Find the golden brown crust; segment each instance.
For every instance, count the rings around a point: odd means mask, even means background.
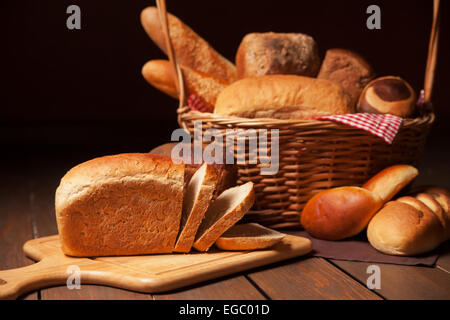
[[[205,73],[213,75],[226,81],[233,82],[236,78],[236,69],[233,63],[226,59],[211,47],[207,42],[175,16],[168,14],[169,31],[172,43],[178,63],[179,63]],[[141,23],[147,33],[150,37],[158,46],[162,50],[167,54],[165,42],[160,22],[158,10],[156,7],[147,7],[141,13]]]
[[[301,215],[301,225],[314,237],[327,240],[339,240],[353,236],[361,232],[367,225],[372,217],[378,210],[382,206],[382,202],[372,193],[366,189],[355,187],[342,187],[326,190],[321,192],[312,197],[306,204]]]
[[[184,166],[173,163],[169,157],[147,154],[120,154],[92,159],[73,168],[63,177],[55,195],[55,205],[58,228],[63,252],[68,255],[83,256],[124,255],[172,252],[178,232],[182,205]]]
[[[181,231],[177,239],[174,251],[177,252],[189,252],[194,242],[196,233],[200,225],[209,206],[218,182],[218,177],[215,169],[206,163],[197,171],[201,173],[200,169],[205,165],[205,170],[200,189],[194,199],[190,199],[187,201],[194,201],[189,205],[185,202],[183,202],[183,211],[180,225]],[[188,186],[188,190],[193,187],[193,179]],[[186,211],[188,207],[191,208],[190,212]],[[185,194],[185,199],[187,199],[187,194]]]
[[[383,203],[385,203],[390,200],[402,189],[412,181],[416,178],[419,173],[415,167],[408,165],[395,165],[384,169],[377,174],[364,184],[362,187],[372,192],[382,199]]]
[[[256,223],[248,223],[242,224],[234,225],[215,241],[215,245],[222,250],[252,250],[268,248],[281,241],[286,236],[283,233],[264,227]]]
[[[202,99],[211,113],[214,109],[218,94],[226,87],[230,83],[217,77],[193,69],[180,64],[180,68],[183,74],[187,96],[194,94]],[[173,75],[172,69],[169,61],[165,60],[150,60],[142,67],[142,75],[148,82],[156,88],[173,97],[178,99],[179,95],[175,85],[175,79]]]
[[[199,251],[207,251],[221,235],[241,219],[248,211],[252,207],[255,200],[255,194],[252,182],[247,182],[246,184],[226,190],[222,195],[218,197],[208,210],[203,221],[198,230],[194,244],[194,248]],[[235,204],[228,204],[228,200],[222,203],[224,198],[223,195],[227,192],[232,192],[234,197],[244,196],[243,197],[240,202]],[[226,210],[215,210],[217,204],[226,205]],[[216,214],[220,211],[220,215]]]
[[[252,77],[239,80],[226,87],[218,96],[214,112],[220,115],[253,118],[303,119],[308,119],[319,116],[350,113],[354,112],[354,107],[351,106],[349,97],[340,86],[330,81],[293,75],[265,75],[267,76]]]
[[[372,246],[383,253],[394,255],[416,255],[424,253],[434,249],[444,240],[444,230],[437,216],[426,206],[420,201],[412,197],[403,197],[393,201],[389,202],[373,217],[368,226],[367,231],[367,237]]]
[[[318,79],[326,79],[341,85],[351,97],[352,105],[356,105],[356,104],[363,89],[375,76],[374,72],[370,64],[366,60],[356,53],[352,51],[344,49],[335,48],[327,50],[327,51],[318,75]]]
[[[280,33],[268,32],[266,33],[251,33],[246,35],[241,42],[236,55],[236,63],[238,78],[242,78],[272,74],[292,74],[315,77],[320,67],[320,60],[317,45],[313,38],[307,35],[298,33]]]

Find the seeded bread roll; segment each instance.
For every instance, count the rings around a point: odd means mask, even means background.
[[[62,179],[55,196],[56,219],[63,253],[73,256],[90,256],[131,255],[157,253],[169,253],[173,251],[180,224],[182,205],[184,168],[183,164],[174,164],[169,157],[149,154],[121,154],[97,158],[83,163],[71,169]]]
[[[241,42],[236,55],[236,63],[238,78],[241,78],[271,74],[293,74],[314,77],[318,72],[320,65],[320,60],[317,45],[313,38],[307,35],[299,33],[279,33],[269,32],[267,33],[251,33],[246,35]]]
[[[342,86],[346,92],[350,95],[352,104],[356,105],[360,95],[365,86],[373,79],[375,75],[373,69],[367,61],[355,52],[349,50],[336,48],[327,50],[326,54],[317,77],[320,79],[325,79],[336,83]]]
[[[294,75],[265,75],[265,76],[245,78],[237,81],[225,88],[219,95],[216,102],[214,113],[226,116],[235,116],[249,118],[305,119],[309,119],[320,116],[351,113],[355,111],[354,106],[351,105],[350,98],[340,86],[330,81]]]

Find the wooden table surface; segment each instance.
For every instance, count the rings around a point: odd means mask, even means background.
[[[42,300],[63,299],[223,299],[231,300],[236,299],[450,299],[450,244],[448,241],[435,267],[402,266],[377,263],[381,270],[381,289],[369,290],[365,285],[369,276],[366,272],[369,263],[342,261],[312,257],[298,258],[178,290],[161,294],[144,294],[108,287],[82,284],[80,290],[69,290],[65,286],[48,288],[26,294],[22,299]],[[57,233],[54,211],[54,192],[60,179],[69,168],[80,162],[104,153],[100,151],[82,152],[75,150],[68,152],[60,152],[56,146],[49,146],[17,151],[4,155],[0,161],[0,176],[2,180],[0,184],[0,270],[24,266],[34,262],[25,257],[22,251],[22,245],[27,240]],[[450,172],[448,166],[449,150],[435,150],[425,157],[418,183],[431,183],[449,187]],[[434,156],[439,151],[439,157]]]

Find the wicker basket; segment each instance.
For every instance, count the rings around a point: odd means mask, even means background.
[[[253,210],[245,218],[273,228],[290,227],[300,227],[299,217],[304,205],[314,194],[329,188],[350,185],[360,185],[383,168],[398,163],[417,165],[425,146],[426,138],[435,117],[430,108],[419,117],[412,119],[405,119],[395,139],[391,145],[365,131],[331,121],[304,120],[252,119],[220,116],[215,114],[192,111],[185,103],[185,96],[182,75],[176,63],[170,38],[164,1],[156,1],[160,10],[163,30],[166,34],[166,42],[169,58],[179,79],[180,104],[177,111],[179,125],[194,136],[194,122],[201,121],[203,131],[213,128],[218,129],[224,136],[227,129],[249,129],[262,130],[279,129],[279,169],[276,175],[261,175],[260,170],[262,166],[258,158],[258,164],[238,164],[238,184],[253,181],[257,197]],[[429,107],[434,75],[437,47],[439,12],[439,1],[435,1],[434,17],[429,49],[424,88],[425,96],[425,106]],[[271,139],[268,135],[268,148],[270,153]]]

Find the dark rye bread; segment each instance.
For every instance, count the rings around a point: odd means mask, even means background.
[[[182,208],[184,165],[173,163],[169,157],[157,155],[156,154],[121,154],[96,158],[78,165],[67,172],[56,191],[55,204],[57,224],[63,253],[73,256],[90,256],[131,255],[157,253],[169,253],[173,251],[179,228]]]
[[[196,250],[201,251],[207,251],[221,235],[239,221],[252,206],[255,200],[255,194],[252,181],[247,183],[224,191],[209,207],[199,228],[193,245]]]

